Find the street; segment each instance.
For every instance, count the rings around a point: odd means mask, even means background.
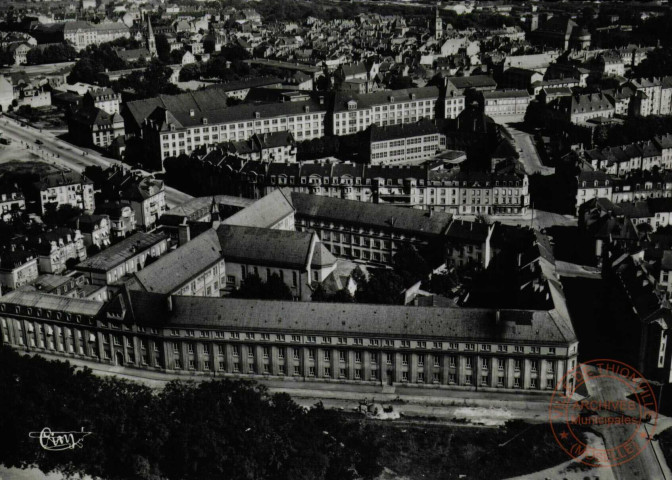
[[[508,123],[505,127],[512,136],[519,154],[519,160],[523,165],[526,173],[529,175],[536,173],[540,173],[543,175],[551,175],[555,172],[554,168],[544,166],[542,163],[535,145],[532,135],[515,128],[512,123]]]
[[[637,450],[641,450],[641,453],[628,461],[612,468],[615,478],[619,480],[643,479],[650,480],[672,480],[672,473],[658,449],[655,440],[646,446],[648,440],[645,435],[634,435],[637,429],[636,425],[632,424],[615,425],[606,425],[592,426],[596,431],[603,436],[608,454],[612,463],[618,463],[612,456],[618,447],[627,443],[628,439],[632,436],[632,442],[637,443]],[[595,377],[586,375],[584,370],[584,376],[587,380],[587,387],[591,393],[590,400],[603,401],[611,401],[624,400],[632,393],[632,389],[637,389],[636,385],[626,380],[622,381],[603,375]],[[596,370],[592,365],[584,368]],[[645,430],[651,431],[650,427]]]
[[[70,62],[54,63],[36,65],[19,65],[0,69],[0,74],[5,74],[19,72],[24,72],[30,76],[37,76],[45,74],[50,74],[70,66],[74,65],[74,61]]]
[[[105,157],[93,150],[73,145],[58,138],[48,131],[41,131],[29,126],[22,126],[17,122],[7,117],[0,120],[0,130],[4,135],[23,147],[40,156],[44,161],[66,167],[81,173],[88,166],[98,166],[106,168],[112,165],[124,165],[119,161]],[[169,208],[182,204],[193,197],[171,187],[165,186],[166,196],[166,202]],[[143,170],[136,169],[146,175],[151,175]],[[39,146],[35,140],[42,142]]]
[[[341,383],[326,384],[319,382],[309,382],[268,379],[260,376],[254,379],[267,387],[271,393],[288,393],[298,405],[309,407],[321,401],[328,408],[351,411],[359,405],[360,400],[367,399],[386,406],[391,405],[407,419],[411,418],[443,423],[449,425],[456,422],[463,426],[500,426],[509,420],[518,419],[536,423],[544,423],[548,421],[549,395],[538,395],[526,393],[505,396],[495,392],[450,391],[435,389],[421,389],[410,387],[396,386],[394,393],[383,393],[380,385],[348,385],[346,389]],[[168,382],[173,380],[192,381],[203,381],[235,377],[218,375],[217,377],[211,376],[165,373],[105,364],[81,359],[70,359],[71,363],[80,367],[88,367],[98,376],[112,376],[142,383],[154,389],[161,389]],[[56,356],[41,353],[40,356],[50,359],[60,359]]]

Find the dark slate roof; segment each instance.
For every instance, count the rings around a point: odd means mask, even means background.
[[[203,124],[203,119],[207,119],[209,124],[219,124],[259,118],[268,118],[304,114],[326,113],[326,107],[320,104],[318,100],[308,99],[309,100],[258,104],[241,104],[233,106],[207,110],[191,109],[169,109],[159,106],[147,116],[163,129],[169,129],[168,124],[172,123],[178,128],[199,125]],[[190,110],[194,110],[192,117]],[[165,115],[170,114],[172,118]]]
[[[92,182],[86,177],[74,171],[61,171],[47,174],[40,177],[40,181],[35,184],[41,190],[60,186],[78,184],[91,184]]]
[[[148,323],[147,319],[163,318],[167,325],[266,332],[338,335],[339,334],[380,337],[431,338],[446,340],[490,341],[503,343],[516,342],[550,345],[559,345],[577,341],[574,333],[564,320],[556,311],[501,310],[499,324],[494,310],[470,308],[452,308],[359,304],[341,304],[309,302],[268,301],[222,298],[178,296],[172,298],[172,311],[166,307],[153,295],[145,302],[146,293],[135,292],[131,297],[137,322]],[[156,315],[156,309],[163,312],[161,316]]]
[[[513,98],[530,98],[530,94],[525,90],[508,90],[504,91],[490,91],[481,93],[486,100],[490,99]]]
[[[447,230],[446,235],[448,238],[461,241],[475,242],[481,244],[486,240],[490,232],[489,225],[485,223],[459,220],[452,221]]]
[[[373,123],[369,128],[370,132],[369,142],[375,142],[421,136],[434,134],[438,134],[438,130],[435,124],[428,119],[422,119],[415,123],[385,126],[381,127]]]
[[[210,229],[173,251],[161,257],[134,275],[135,282],[129,283],[129,288],[140,289],[151,292],[168,294],[178,289],[198,274],[213,266],[222,259],[221,249],[216,232]]]
[[[95,316],[102,308],[104,304],[97,301],[47,294],[40,292],[32,292],[15,290],[1,297],[0,298],[0,304],[4,304],[38,308],[51,311],[62,312],[68,314],[76,314],[90,316]]]
[[[106,272],[123,263],[133,257],[159,243],[167,238],[164,233],[150,233],[138,232],[93,256],[88,258],[77,265],[76,269],[82,271],[95,271]]]
[[[99,108],[91,106],[85,106],[76,111],[72,116],[72,120],[85,125],[91,126],[95,125],[102,126],[110,126],[115,123],[119,123],[123,121],[121,116],[119,114],[115,113],[111,115]]]
[[[217,230],[222,255],[226,261],[230,260],[259,265],[273,265],[303,270],[307,267],[311,251],[311,244],[313,240],[314,232],[300,232],[231,225],[220,225]],[[316,268],[336,264],[336,259],[317,238],[318,242],[314,249],[321,249],[317,254],[313,254],[311,267]]]
[[[452,219],[452,215],[444,212],[432,212],[389,205],[377,204],[306,194],[292,191],[291,198],[297,216],[327,221],[333,221],[357,224],[367,227],[411,233],[415,234],[436,235],[443,235]]]
[[[124,108],[129,112],[138,126],[159,106],[171,111],[184,111],[189,112],[190,109],[198,110],[203,112],[225,108],[227,99],[226,90],[218,85],[203,90],[175,95],[162,95],[147,99],[128,102],[124,103]]]
[[[497,84],[495,80],[491,77],[487,75],[474,75],[476,76],[460,77],[448,77],[445,79],[457,88],[457,89],[462,90],[470,88],[478,88],[491,87],[496,88]]]
[[[348,111],[348,101],[356,100],[358,109],[371,107],[377,105],[403,103],[408,102],[414,95],[416,100],[429,99],[438,99],[439,95],[439,91],[437,87],[422,87],[396,90],[388,90],[363,94],[341,92],[337,92],[334,101],[334,112]]]

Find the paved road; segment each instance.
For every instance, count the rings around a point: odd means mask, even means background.
[[[559,275],[563,277],[578,277],[594,279],[601,279],[601,271],[598,267],[586,266],[568,262],[556,260],[556,270]]]
[[[74,65],[75,62],[61,62],[63,63],[58,63],[38,65],[26,66],[28,65],[14,66],[0,69],[0,74],[3,74],[15,72],[24,72],[30,76],[34,76],[39,75],[52,73],[62,69],[69,66]]]
[[[523,165],[527,174],[541,173],[543,175],[550,175],[556,172],[554,168],[544,166],[542,163],[535,145],[532,135],[517,129],[510,122],[505,128],[509,131],[513,138],[520,155],[519,160]]]
[[[359,405],[359,401],[366,398],[382,405],[394,405],[395,410],[408,417],[423,418],[433,417],[442,422],[450,424],[456,419],[477,425],[498,426],[511,419],[522,419],[527,421],[544,423],[548,421],[548,412],[550,396],[521,393],[505,395],[494,392],[477,392],[449,391],[434,389],[419,389],[411,387],[397,387],[395,393],[382,393],[380,385],[349,385],[345,387],[337,383],[331,384],[282,380],[264,380],[260,376],[257,381],[269,388],[271,393],[287,393],[299,404],[307,407],[321,401],[327,407],[350,411]],[[96,374],[102,376],[111,376],[139,382],[155,389],[161,389],[168,382],[174,380],[212,381],[213,376],[201,376],[156,372],[110,365],[79,359],[68,359],[75,365],[89,368]],[[62,357],[42,353],[38,355],[51,360],[62,360]]]
[[[105,168],[114,165],[123,165],[119,161],[102,156],[94,150],[75,146],[58,138],[46,130],[40,131],[28,126],[22,126],[17,122],[7,117],[0,117],[0,131],[17,143],[32,151],[47,161],[81,172],[88,166],[96,165]],[[193,197],[166,185],[166,202],[169,208],[183,203]],[[35,144],[35,140],[40,140],[42,145]],[[147,172],[141,171],[145,176],[150,174]]]
[[[613,463],[617,462],[614,457],[614,453],[618,447],[627,443],[630,436],[637,445],[637,449],[642,451],[639,455],[620,465],[612,467],[616,480],[672,480],[672,474],[663,457],[652,444],[647,444],[648,440],[645,433],[640,431],[640,435],[636,435],[636,426],[632,424],[625,425],[615,425],[593,426],[595,430],[603,436],[610,459]],[[604,376],[598,377],[589,377],[587,382],[591,394],[590,399],[600,401],[614,401],[623,400],[634,391],[630,388],[638,389],[632,382],[618,380]],[[608,412],[600,411],[598,415],[603,416]],[[587,367],[583,368],[597,370],[593,366]],[[656,416],[655,412],[651,412],[652,416]]]

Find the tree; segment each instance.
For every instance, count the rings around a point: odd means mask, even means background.
[[[78,216],[82,214],[82,210],[69,204],[64,204],[59,206],[55,203],[47,203],[45,209],[45,213],[43,216],[43,220],[45,224],[53,226],[64,226],[69,224]]]
[[[47,47],[41,48],[32,48],[27,55],[27,62],[32,65],[40,64],[66,62],[74,60],[77,56],[77,52],[71,44],[67,43],[60,43],[58,44],[48,45]]]
[[[317,284],[313,291],[311,298],[312,301],[320,302],[343,303],[350,303],[354,302],[354,298],[346,288],[344,288],[332,294],[328,293],[321,282],[320,284]]]
[[[278,274],[272,273],[266,283],[256,274],[248,274],[244,279],[239,289],[238,289],[230,295],[238,298],[288,300],[293,300],[293,295],[290,289],[284,282]]]
[[[8,66],[14,65],[15,62],[14,57],[12,53],[9,49],[2,47],[0,47],[0,65],[5,66],[10,65]]]
[[[50,362],[38,357],[24,357],[6,347],[0,347],[0,388],[3,408],[12,415],[0,415],[0,463],[10,467],[25,467],[35,465],[45,472],[56,471],[73,476],[86,474],[111,480],[144,479],[191,480],[213,478],[240,480],[253,478],[329,480],[359,478],[372,479],[381,473],[379,441],[371,427],[346,419],[340,412],[325,409],[319,404],[306,411],[285,394],[270,394],[265,387],[246,380],[224,380],[200,382],[171,382],[158,392],[144,385],[113,377],[99,378],[88,369],[78,371],[66,362]],[[26,434],[44,425],[55,431],[70,431],[75,425],[92,434],[83,439],[84,448],[63,451],[56,455],[45,455],[38,442]]]
[[[401,295],[406,287],[403,277],[391,270],[377,270],[371,274],[367,282],[359,286],[355,296],[358,303],[398,304],[401,302]]]
[[[201,75],[201,69],[199,64],[190,64],[182,67],[179,74],[179,78],[181,82],[186,82],[192,80],[196,80],[200,79]]]

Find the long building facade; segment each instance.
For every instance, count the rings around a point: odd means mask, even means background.
[[[434,169],[426,165],[367,165],[348,162],[310,161],[288,164],[245,161],[230,156],[224,150],[214,149],[204,154],[195,152],[190,158],[194,160],[192,171],[202,179],[204,185],[211,185],[226,194],[254,198],[260,198],[280,188],[288,188],[293,191],[337,198],[447,212],[455,214],[518,215],[527,213],[530,204],[529,181],[527,175],[521,172],[513,171],[508,173],[468,172],[455,168],[450,170]]]
[[[348,384],[387,385],[413,385],[457,390],[551,392],[560,385],[564,391],[571,392],[574,386],[574,376],[562,377],[577,365],[578,343],[569,320],[558,310],[544,311],[467,309],[349,304],[332,304],[170,296],[143,292],[122,291],[110,304],[38,293],[17,291],[0,298],[0,324],[2,343],[24,352],[53,355],[162,372],[215,376]]]

